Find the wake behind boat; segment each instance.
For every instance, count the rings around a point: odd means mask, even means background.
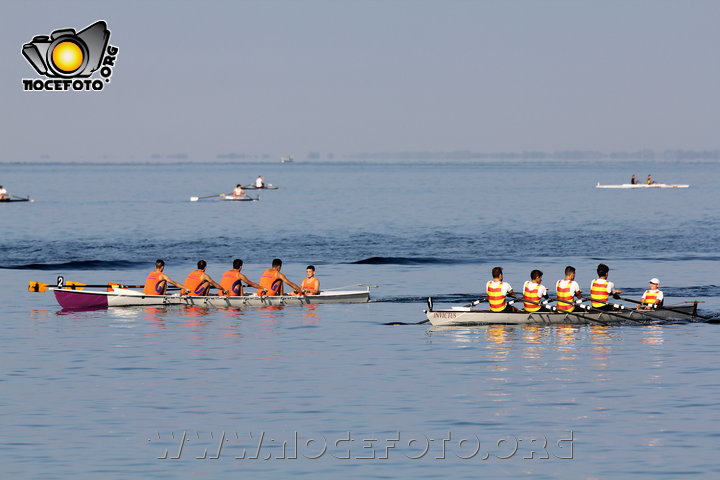
[[[431,299],[428,310],[423,310],[427,318],[433,326],[464,326],[506,324],[520,325],[525,324],[590,324],[594,323],[609,324],[618,324],[629,321],[642,321],[684,319],[697,316],[697,302],[691,302],[687,304],[665,307],[659,309],[645,310],[628,309],[606,312],[595,310],[590,311],[580,310],[567,313],[563,312],[492,312],[488,310],[480,310],[469,307],[452,307],[448,309],[433,309]]]
[[[293,295],[261,296],[256,294],[230,297],[218,296],[187,296],[178,294],[164,295],[148,295],[140,291],[115,286],[111,286],[109,291],[80,290],[72,288],[65,288],[51,287],[47,289],[52,291],[61,307],[65,309],[78,309],[132,306],[190,305],[199,306],[226,307],[257,307],[279,305],[292,305],[334,303],[365,303],[369,301],[370,287],[366,286],[366,290],[330,290],[322,291],[317,295]]]
[[[611,184],[603,185],[598,182],[595,188],[614,189],[642,189],[665,188],[688,188],[691,186],[687,184],[673,184],[655,183],[649,184],[643,183],[629,184],[631,183],[619,184]]]

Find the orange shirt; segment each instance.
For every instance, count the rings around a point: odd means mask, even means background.
[[[281,295],[283,294],[283,281],[279,279],[279,271],[272,269],[266,269],[262,275],[258,283],[263,287],[257,291],[258,295],[263,295],[263,290],[267,290],[266,294],[270,296]]]
[[[166,282],[159,279],[163,272],[153,271],[148,276],[145,283],[144,289],[144,293],[148,295],[164,295],[166,291]]]
[[[306,277],[301,284],[301,290],[310,295],[315,295],[319,294],[319,281],[316,277],[308,278]]]

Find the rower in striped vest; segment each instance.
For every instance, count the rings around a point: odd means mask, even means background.
[[[575,268],[571,266],[567,266],[565,269],[565,275],[564,279],[560,280],[556,283],[556,295],[558,300],[557,305],[558,310],[565,312],[571,312],[575,309],[574,300],[575,297],[580,298],[582,297],[582,291],[575,279]]]
[[[650,289],[645,291],[642,296],[641,300],[641,304],[637,305],[637,309],[651,309],[657,307],[662,307],[664,294],[659,288],[659,284],[660,282],[658,278],[653,278],[649,280]]]
[[[530,274],[531,280],[525,282],[523,289],[524,310],[528,312],[547,311],[546,308],[539,304],[542,300],[548,298],[548,292],[546,287],[542,283],[542,271],[535,269],[537,270],[532,270]]]
[[[619,295],[623,292],[620,290],[616,290],[613,282],[608,281],[609,267],[604,264],[599,264],[597,268],[598,277],[592,281],[590,292],[591,306],[596,309],[610,311],[608,310],[613,310],[613,306],[608,304],[608,300],[611,295],[616,299],[620,299]]]
[[[493,280],[487,282],[486,289],[491,312],[517,312],[518,310],[506,302],[506,296],[516,297],[509,283],[503,281],[503,272],[501,267],[494,267],[492,270],[492,274]]]

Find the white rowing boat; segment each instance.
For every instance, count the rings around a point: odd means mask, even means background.
[[[656,188],[688,188],[691,186],[687,184],[670,184],[658,183],[648,184],[644,183],[632,184],[613,184],[603,185],[598,182],[595,188],[614,189],[649,189]]]
[[[259,201],[259,196],[253,197],[248,195],[236,196],[235,196],[231,194],[225,194],[227,195],[222,195],[221,194],[220,199],[226,201]]]
[[[110,291],[77,290],[72,288],[64,288],[52,287],[47,289],[52,291],[61,307],[65,309],[81,309],[129,306],[187,305],[221,307],[257,307],[277,305],[291,305],[333,303],[364,303],[369,301],[370,286],[364,290],[332,290],[322,291],[317,295],[291,295],[269,296],[250,295],[230,297],[216,296],[187,296],[178,294],[162,295],[147,295],[140,291],[123,288],[114,288]]]
[[[436,309],[430,308],[424,311],[427,318],[433,326],[463,326],[505,324],[583,324],[600,323],[604,324],[621,323],[628,321],[640,321],[682,319],[686,319],[697,315],[697,303],[687,304],[650,310],[625,309],[609,312],[577,310],[571,313],[549,312],[520,312],[516,313],[498,312],[492,312],[488,310],[480,310],[469,307],[453,307],[449,309]]]

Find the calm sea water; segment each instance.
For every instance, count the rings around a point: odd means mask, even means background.
[[[712,163],[504,162],[470,163],[79,165],[0,165],[0,182],[17,195],[30,194],[37,202],[0,205],[4,233],[0,246],[0,298],[4,328],[0,340],[0,464],[6,478],[213,478],[222,475],[256,478],[514,478],[717,478],[720,473],[715,451],[720,435],[720,384],[716,360],[720,331],[715,321],[613,326],[501,327],[437,329],[424,325],[384,327],[385,323],[422,321],[425,296],[433,295],[438,303],[468,302],[479,295],[493,265],[504,266],[506,280],[519,289],[533,267],[545,271],[545,284],[554,284],[568,263],[578,268],[578,281],[587,289],[599,261],[611,266],[610,278],[631,298],[639,298],[649,277],[659,276],[669,303],[698,299],[701,313],[717,319],[720,314],[720,214],[715,207],[720,166]],[[315,264],[324,289],[371,283],[373,303],[264,309],[132,308],[79,312],[61,311],[51,295],[25,292],[28,280],[52,283],[57,275],[84,283],[141,283],[157,257],[166,259],[168,275],[181,282],[200,257],[208,261],[208,272],[218,278],[236,256],[245,260],[244,272],[255,280],[275,256],[284,259],[283,273],[299,282],[307,264]],[[229,192],[236,183],[249,183],[259,174],[282,189],[260,192],[260,202],[189,201],[189,197]],[[687,190],[619,191],[594,189],[595,183],[625,183],[633,173],[667,182],[692,184]]]

